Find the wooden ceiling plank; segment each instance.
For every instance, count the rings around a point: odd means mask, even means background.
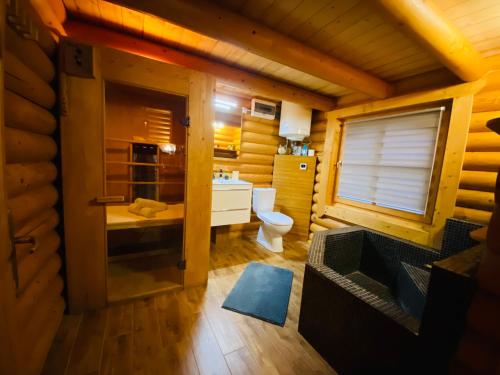
[[[378,27],[383,25],[383,20],[375,14],[373,14],[360,20],[350,27],[343,30],[336,34],[329,44],[329,50],[334,54],[336,49],[339,45],[346,44],[351,44],[351,47],[356,45],[351,43],[354,39],[367,35],[366,31],[369,27],[370,30],[376,30]]]
[[[284,17],[279,23],[275,25],[277,30],[285,34],[289,34],[293,30],[299,25],[307,21],[312,16],[332,2],[331,0],[304,0],[300,5],[291,12]]]
[[[65,27],[70,37],[83,42],[108,47],[163,62],[183,66],[190,69],[201,71],[214,75],[218,81],[232,86],[245,88],[254,95],[259,94],[277,100],[289,100],[311,108],[328,111],[335,107],[335,100],[300,88],[235,68],[194,55],[190,54],[158,44],[129,36],[100,27],[76,21],[66,21]]]
[[[262,15],[264,11],[265,10],[272,5],[275,0],[249,0],[243,5],[242,12],[251,18],[256,18]]]
[[[460,30],[447,20],[444,14],[429,0],[378,0],[379,4],[391,15],[395,18],[399,26],[414,36],[424,45],[448,68],[465,81],[472,81],[482,78],[487,71],[487,65],[478,52],[473,46],[465,37]]]
[[[273,27],[284,18],[284,17],[295,9],[302,3],[302,0],[288,0],[286,1],[276,1],[270,6],[266,9],[261,19],[263,23],[271,27]]]
[[[272,60],[336,84],[363,92],[378,98],[384,98],[390,95],[392,89],[390,85],[379,78],[351,66],[325,53],[319,51],[238,14],[229,11],[212,3],[195,0],[171,0],[167,2],[156,0],[143,0],[139,2],[131,0],[113,0],[113,2],[132,8],[139,8],[144,12],[156,15],[182,26],[217,39],[222,40]]]
[[[305,41],[312,37],[316,32],[324,27],[332,21],[340,16],[356,5],[361,0],[346,0],[341,2],[335,1],[331,2],[328,6],[319,11],[306,21],[295,28],[291,33],[292,36],[298,40]]]
[[[337,18],[333,19],[307,40],[307,43],[320,49],[322,45],[327,45],[327,50],[336,38],[338,34],[343,32],[364,19],[365,17],[369,17],[372,12],[371,8],[365,2],[360,2],[344,13],[339,15]]]
[[[366,32],[359,36],[354,38],[351,40],[340,44],[335,46],[333,50],[328,51],[337,53],[337,56],[349,56],[349,53],[363,53],[364,49],[363,47],[378,42],[382,38],[386,37],[394,32],[394,28],[390,25],[385,23],[372,30],[368,33]],[[353,48],[353,46],[361,46],[361,48]],[[348,61],[350,59],[347,57]]]

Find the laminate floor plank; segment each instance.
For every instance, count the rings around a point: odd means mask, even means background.
[[[229,240],[213,246],[211,250],[209,280],[206,286],[189,288],[111,306],[101,311],[84,314],[78,327],[70,333],[67,326],[62,325],[50,353],[44,374],[62,375],[61,368],[68,363],[66,375],[126,375],[130,374],[145,375],[168,374],[179,375],[230,374],[234,375],[247,374],[263,375],[288,374],[292,375],[315,374],[337,374],[297,331],[305,263],[307,256],[307,243],[286,238],[284,244],[285,251],[280,254],[268,252],[255,242],[255,235],[247,235],[242,238]],[[287,319],[284,328],[260,320],[220,308],[222,304],[248,264],[253,261],[290,269],[294,274]],[[50,366],[57,367],[59,372],[51,372]]]
[[[68,366],[69,359],[76,340],[82,319],[82,314],[77,315],[65,315],[59,328],[49,353],[43,370],[41,375],[64,375]]]
[[[68,367],[66,373],[73,375],[81,375],[96,374],[100,372],[100,368],[104,338],[106,328],[107,314],[107,310],[99,310],[84,314],[79,329],[78,334],[69,361]]]

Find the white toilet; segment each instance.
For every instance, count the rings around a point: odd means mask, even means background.
[[[276,192],[276,189],[272,188],[254,188],[253,191],[252,207],[257,216],[262,222],[260,226],[257,239],[258,243],[265,247],[267,249],[274,252],[283,252],[282,236],[289,232],[293,225],[293,219],[279,212],[273,212]]]

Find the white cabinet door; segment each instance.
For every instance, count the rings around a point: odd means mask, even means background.
[[[214,190],[212,194],[212,211],[218,212],[219,211],[224,211],[238,209],[249,209],[251,205],[251,197],[252,193],[251,189],[235,189],[233,190]]]

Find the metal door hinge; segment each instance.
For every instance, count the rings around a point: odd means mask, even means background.
[[[185,117],[185,118],[181,120],[182,125],[187,128],[188,127],[190,126],[190,117],[189,116]]]
[[[186,260],[179,260],[177,264],[178,269],[181,270],[185,270],[186,268]]]

